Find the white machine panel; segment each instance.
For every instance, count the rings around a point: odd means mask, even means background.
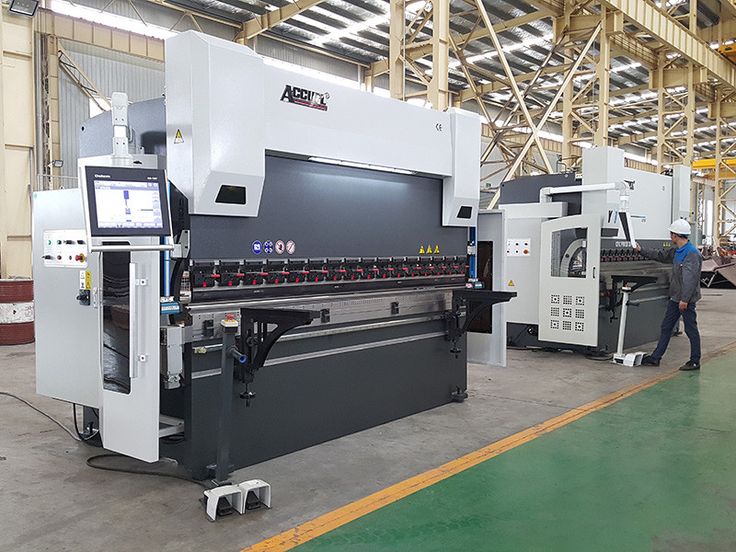
[[[509,303],[498,303],[492,307],[491,316],[491,333],[477,333],[472,331],[467,333],[468,362],[476,364],[505,367],[507,360],[507,334],[506,313],[508,305],[514,302],[516,298]],[[501,210],[486,210],[478,217],[477,236],[477,243],[491,241],[493,251],[499,250],[504,242],[505,212]],[[492,256],[492,289],[503,291],[517,291],[513,288],[507,288],[504,283],[506,259],[504,255],[497,254]],[[479,275],[486,267],[478,267]]]
[[[583,149],[583,185],[603,184],[628,181],[633,182],[633,187],[629,192],[629,209],[635,234],[639,239],[668,240],[670,235],[667,229],[673,219],[671,206],[674,202],[678,203],[677,212],[684,210],[689,213],[689,207],[684,208],[689,202],[689,193],[679,194],[674,189],[689,188],[689,178],[686,183],[673,182],[673,177],[625,167],[624,150],[611,147],[600,147]],[[583,213],[597,212],[601,207],[584,196]],[[625,239],[622,231],[617,237]]]
[[[62,267],[85,268],[87,265],[88,252],[86,230],[84,228],[72,230],[47,230],[43,232],[43,264],[47,267]]]
[[[80,189],[33,192],[33,267],[35,310],[36,359],[36,389],[39,394],[91,407],[99,407],[101,380],[98,350],[84,345],[99,341],[100,330],[97,311],[94,307],[95,295],[92,289],[91,305],[80,304],[77,297],[82,287],[80,272],[85,274],[84,282],[86,287],[88,273],[91,288],[96,286],[98,266],[96,252],[84,262],[70,261],[68,257],[87,250],[86,244],[58,244],[58,240],[87,240]],[[53,255],[54,259],[44,259],[45,255]]]
[[[110,324],[120,332],[129,332],[127,360],[130,389],[127,393],[105,384],[103,388],[100,420],[103,446],[107,449],[149,462],[159,460],[159,446],[160,376],[159,327],[158,322],[160,310],[159,295],[159,273],[158,268],[159,256],[158,252],[144,251],[130,253],[128,305],[114,306]],[[112,351],[107,342],[113,334],[107,333],[106,337],[100,344],[100,353],[104,370],[107,356],[120,355],[120,351]],[[105,317],[101,308],[100,316]]]
[[[444,178],[443,225],[475,227],[478,211],[480,171],[480,119],[477,114],[453,108],[443,112],[423,108],[271,66],[247,47],[189,30],[166,40],[166,68],[167,162],[170,178],[189,199],[191,213],[257,217],[265,176],[266,152],[329,162],[346,162],[412,172]],[[240,196],[220,197],[224,187],[225,191],[245,190]]]
[[[558,342],[581,345],[596,346],[598,341],[599,270],[601,219],[599,215],[577,215],[541,223],[541,262],[539,270],[539,338],[543,341]]]

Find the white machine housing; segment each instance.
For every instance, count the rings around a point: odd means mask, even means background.
[[[444,182],[443,203],[443,225],[473,227],[476,223],[479,197],[480,167],[480,118],[476,114],[454,108],[442,113],[338,85],[265,64],[263,58],[244,46],[192,31],[188,31],[166,40],[166,68],[167,165],[169,177],[188,198],[191,213],[254,217],[258,215],[265,174],[265,156],[267,152],[344,164],[379,167],[442,177]],[[222,185],[246,188],[244,204],[217,203],[216,199]]]

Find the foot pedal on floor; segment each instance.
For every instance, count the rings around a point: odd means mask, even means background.
[[[645,355],[645,352],[634,352],[636,353],[619,354],[615,354],[613,358],[613,362],[617,364],[621,364],[625,366],[640,366]]]
[[[254,509],[260,505],[271,508],[271,488],[269,484],[261,480],[250,480],[238,484],[224,485],[203,491],[207,516],[210,521],[216,521],[217,517],[230,514],[234,511],[242,515],[248,510]]]

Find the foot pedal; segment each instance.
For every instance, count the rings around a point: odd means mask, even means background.
[[[619,354],[615,354],[613,358],[613,363],[620,364],[626,366],[640,366],[645,355],[645,352],[634,352],[636,353]]]
[[[271,508],[271,488],[269,484],[261,480],[249,480],[236,485],[224,485],[210,489],[204,491],[204,497],[202,501],[205,505],[208,520],[215,522],[218,517],[236,512],[242,515],[248,510],[256,509],[262,506]]]

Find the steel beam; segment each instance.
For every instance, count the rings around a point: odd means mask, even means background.
[[[282,7],[253,18],[243,23],[241,31],[235,39],[243,42],[247,41],[285,21],[292,17],[301,13],[321,3],[324,0],[296,0],[292,3],[289,3]]]
[[[629,21],[640,29],[650,34],[668,47],[696,64],[705,67],[717,80],[730,87],[736,87],[736,67],[711,49],[709,45],[695,34],[681,25],[672,17],[658,10],[656,6],[652,3],[641,0],[601,0],[602,4],[612,9],[622,12]]]
[[[390,97],[398,99],[404,99],[405,93],[405,68],[402,53],[404,44],[406,17],[404,0],[390,0],[389,61],[389,83]],[[371,75],[374,79],[376,75],[371,71]]]
[[[545,11],[536,11],[493,26],[494,30],[499,33],[507,30],[549,17],[549,13]],[[432,54],[432,40],[417,42],[406,47],[406,57],[414,61]],[[483,28],[464,34],[454,34],[453,39],[458,45],[467,43],[476,40],[488,37],[488,32]],[[371,66],[371,72],[375,77],[389,72],[390,68],[390,64],[389,60],[385,59],[374,62]]]
[[[450,0],[432,0],[432,74],[427,89],[428,99],[434,108],[440,111],[446,110],[450,104],[449,77],[449,38]]]

